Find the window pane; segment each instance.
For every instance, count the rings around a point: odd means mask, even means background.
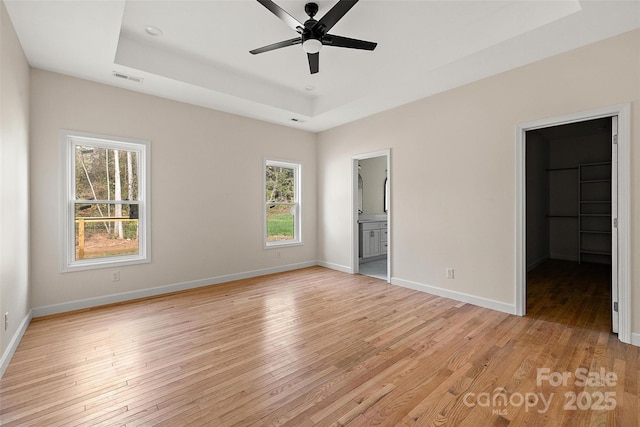
[[[293,205],[289,204],[279,204],[277,205],[267,205],[267,242],[290,240],[295,239],[294,230],[294,224]]]
[[[139,254],[139,241],[138,218],[137,205],[119,204],[98,204],[76,203],[75,208],[75,259],[77,260]]]
[[[267,203],[273,202],[288,203],[295,203],[295,176],[294,169],[276,166],[267,165],[266,170],[266,190],[265,199]]]
[[[265,247],[272,246],[295,244],[301,244],[300,215],[300,187],[299,189],[301,165],[284,161],[266,160],[265,165],[265,230]]]
[[[83,200],[138,200],[137,155],[135,151],[118,150],[78,145],[75,149],[75,198]]]

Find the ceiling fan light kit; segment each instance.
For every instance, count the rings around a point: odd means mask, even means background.
[[[314,54],[319,52],[322,46],[322,42],[320,40],[316,39],[307,39],[302,43],[302,47],[305,52],[310,54]]]
[[[279,42],[249,51],[254,55],[297,44],[301,44],[303,49],[307,54],[311,75],[319,72],[319,53],[323,45],[338,47],[373,51],[378,43],[333,35],[328,33],[333,26],[356,4],[358,0],[339,0],[318,22],[314,18],[318,10],[318,4],[309,2],[305,6],[305,11],[309,18],[304,24],[300,22],[277,5],[271,0],[256,0],[298,33],[299,37]]]

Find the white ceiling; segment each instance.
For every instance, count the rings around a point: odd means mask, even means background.
[[[378,42],[378,47],[372,52],[324,46],[320,53],[320,72],[311,76],[305,54],[299,45],[257,55],[250,55],[248,50],[295,37],[296,33],[255,0],[102,0],[3,0],[6,6],[30,65],[36,67],[124,88],[316,132],[324,130],[498,73],[640,27],[640,1],[516,0],[451,0],[439,1],[361,0],[330,30],[332,34]],[[303,23],[305,19],[304,1],[274,0],[279,5]],[[323,16],[337,1],[320,0],[317,19]],[[144,79],[142,84],[114,77],[113,71]],[[143,29],[149,25],[160,28],[164,34],[159,37],[148,36]]]

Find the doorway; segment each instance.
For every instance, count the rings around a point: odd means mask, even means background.
[[[390,236],[391,195],[390,168],[390,149],[352,156],[352,240],[353,244],[352,259],[352,272],[356,274],[362,274],[389,282],[391,277],[390,266],[391,253]]]
[[[603,117],[526,131],[526,250],[527,280],[526,285],[527,315],[535,318],[604,331],[617,331],[617,322],[613,326],[612,300],[613,279],[612,270],[616,230],[611,226],[616,204],[613,176],[617,165],[612,160],[612,136],[617,125],[617,117]]]
[[[548,259],[561,258],[553,265],[564,262],[604,267],[611,270],[607,275],[610,281],[610,303],[609,308],[611,327],[621,341],[630,343],[630,252],[629,229],[630,207],[629,173],[630,107],[626,104],[587,112],[533,122],[518,126],[516,177],[517,194],[516,225],[516,315],[527,314],[527,272],[542,264]],[[606,133],[606,141],[598,148],[585,149],[585,145],[575,146],[577,140],[595,138],[584,133]],[[540,142],[545,139],[558,139],[575,131],[573,149]],[[562,181],[573,184],[573,191],[553,189]],[[572,151],[580,151],[580,156],[566,157]],[[554,158],[550,151],[559,151]],[[545,173],[541,178],[541,167]]]

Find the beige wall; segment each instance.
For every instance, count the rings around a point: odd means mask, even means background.
[[[31,75],[32,285],[32,307],[36,308],[145,289],[305,263],[315,263],[316,256],[316,138],[313,134],[44,71],[33,69]],[[59,211],[60,163],[59,128],[147,140],[151,141],[151,263],[117,268],[121,273],[119,282],[111,282],[112,268],[60,274],[60,220]],[[303,245],[278,249],[282,257],[276,258],[276,251],[263,249],[263,163],[265,157],[303,162]]]
[[[29,155],[28,133],[29,123],[29,67],[5,8],[4,2],[0,2],[0,237],[0,355],[7,356],[6,351],[11,340],[18,332],[20,324],[26,320],[30,309],[29,300],[29,179],[28,175]],[[4,326],[4,315],[9,312],[9,326],[5,332]],[[0,375],[4,364],[0,363]]]
[[[628,102],[632,104],[631,166],[631,232],[633,332],[640,332],[640,265],[637,254],[640,243],[640,188],[637,171],[640,166],[640,138],[635,125],[640,122],[639,104],[640,96],[640,31],[634,31],[397,108],[320,134],[318,146],[319,230],[318,258],[326,263],[345,266],[350,265],[350,186],[350,157],[356,154],[391,148],[391,272],[393,281],[426,285],[511,306],[515,305],[515,224],[516,128],[518,124]],[[445,279],[446,267],[455,267],[455,279]]]

